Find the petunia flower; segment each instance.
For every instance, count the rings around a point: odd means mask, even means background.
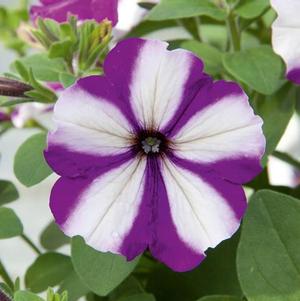
[[[271,0],[271,4],[273,8],[274,8],[278,15],[272,26],[272,42],[274,51],[282,57],[285,62],[287,66],[287,78],[295,83],[300,84],[300,37],[299,33],[300,29],[300,22],[299,15],[300,5],[300,1],[296,0]]]
[[[81,235],[87,244],[100,251],[121,254],[131,260],[147,249],[158,259],[176,271],[187,271],[197,266],[205,257],[205,251],[216,246],[222,241],[232,236],[238,228],[246,207],[246,198],[241,184],[250,180],[261,171],[260,160],[264,152],[265,140],[262,131],[262,119],[254,114],[246,95],[236,83],[222,81],[215,82],[203,72],[203,62],[190,52],[183,50],[167,51],[167,43],[155,40],[129,39],[119,43],[108,55],[104,64],[104,76],[94,76],[81,79],[74,85],[62,92],[54,109],[54,118],[57,128],[48,137],[48,146],[45,152],[46,160],[53,170],[61,176],[51,191],[50,206],[56,221],[64,232],[70,236]]]
[[[63,0],[40,0],[41,4],[40,6],[35,5],[31,6],[30,14],[33,21],[39,17],[44,18],[50,18],[55,20],[59,22],[63,22],[67,21],[69,14],[76,15],[80,21],[81,20],[93,19],[99,22],[105,19],[109,19],[114,26],[116,24],[118,19],[117,10],[118,4],[118,0]]]

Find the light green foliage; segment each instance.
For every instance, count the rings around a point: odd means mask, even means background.
[[[0,292],[6,291],[13,301],[77,301],[81,298],[90,301],[300,301],[300,199],[300,187],[273,186],[269,180],[269,157],[273,156],[291,166],[297,175],[300,160],[295,155],[275,150],[295,112],[300,112],[299,87],[285,78],[286,68],[281,58],[272,50],[271,37],[271,27],[276,15],[268,0],[162,0],[156,5],[145,2],[138,4],[150,11],[143,21],[125,35],[129,37],[149,37],[168,41],[170,50],[181,48],[188,50],[204,62],[204,71],[215,80],[235,81],[243,88],[255,113],[263,119],[263,131],[266,138],[266,150],[262,162],[264,171],[251,182],[244,184],[253,191],[247,213],[238,232],[231,238],[220,243],[216,248],[205,250],[206,257],[194,270],[177,274],[152,257],[148,250],[138,258],[129,262],[122,256],[99,252],[87,245],[81,237],[67,238],[53,221],[39,235],[41,247],[35,247],[23,232],[23,225],[13,209],[2,207],[18,199],[18,192],[13,184],[0,176],[0,239],[16,238],[16,245],[22,239],[38,254],[25,273],[16,278],[14,269],[6,265],[6,254],[2,252],[0,240],[0,277],[5,283],[0,283]],[[32,23],[28,22],[28,8],[25,0],[15,9],[0,6],[0,40],[18,56],[4,77],[23,82],[33,88],[20,97],[0,97],[0,110],[9,116],[17,106],[30,102],[48,103],[55,104],[61,92],[52,90],[50,83],[60,84],[64,88],[70,87],[81,78],[93,75],[104,75],[104,63],[107,53],[122,36],[114,37],[115,30],[108,21],[98,23],[93,20],[78,21],[75,16],[69,16],[68,22],[60,23],[50,19],[39,19]],[[14,163],[14,171],[18,180],[27,187],[37,185],[53,173],[46,162],[43,154],[46,147],[47,130],[35,120],[31,120],[25,127],[38,127],[41,131],[25,141],[16,152]],[[0,135],[4,135],[14,126],[10,120],[0,121]],[[21,41],[18,35],[20,22],[26,20],[26,34]],[[115,86],[116,93],[122,100],[124,90]],[[32,212],[33,220],[36,213]]]
[[[244,222],[242,229],[241,239],[238,250],[237,265],[239,278],[244,293],[249,301],[298,301],[300,298],[300,254],[299,250],[300,238],[300,200],[281,194],[271,191],[264,190],[257,193],[251,198],[249,207]]]
[[[214,19],[221,20],[225,20],[226,16],[226,11],[222,8],[217,6],[213,1],[207,0],[189,0],[188,6],[186,0],[161,0],[160,4],[159,4],[152,9],[148,17],[149,20],[157,21],[161,20],[176,19],[199,16],[208,16]]]
[[[64,234],[59,228],[55,222],[51,222],[43,231],[40,238],[41,244],[45,249],[50,250],[55,250],[62,246],[66,244],[71,240],[66,236]]]
[[[58,285],[73,271],[71,261],[68,256],[57,253],[46,253],[39,256],[36,260],[29,268],[26,273],[25,278],[25,283],[27,288],[33,292],[38,293],[46,290],[50,286],[54,286]]]
[[[189,50],[196,54],[197,56],[203,60],[204,64],[204,71],[212,75],[216,75],[222,72],[223,68],[222,63],[222,52],[221,52],[216,48],[207,44],[199,42],[194,40],[189,40],[191,41],[186,41],[182,42],[180,46],[185,49]]]
[[[235,9],[235,13],[240,16],[246,19],[251,19],[255,18],[259,16],[269,8],[269,0],[250,0],[252,1],[245,0],[241,0]]]
[[[128,262],[127,262],[125,258],[121,256],[108,253],[104,253],[98,252],[85,244],[83,239],[79,237],[75,237],[72,241],[72,260],[75,270],[85,285],[92,291],[101,296],[106,296],[122,282],[131,273],[138,263],[138,259]]]
[[[19,195],[17,190],[13,183],[4,180],[0,180],[0,205],[2,205],[15,201],[17,198],[18,200]]]
[[[25,141],[20,147],[17,152],[15,156],[14,165],[14,171],[16,176],[21,183],[28,187],[35,185],[39,183],[46,178],[52,173],[45,160],[43,155],[43,151],[46,146],[46,133],[39,133],[34,135]]]
[[[227,71],[238,80],[249,86],[249,87],[262,94],[270,95],[274,93],[279,89],[283,82],[283,75],[284,67],[280,57],[273,52],[270,46],[266,46],[262,46],[233,53],[228,53],[224,55],[223,60],[224,66]]]
[[[21,235],[23,232],[23,227],[21,221],[12,209],[3,207],[0,207],[0,239],[5,239],[10,238]]]

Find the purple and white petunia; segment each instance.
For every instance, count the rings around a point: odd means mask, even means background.
[[[48,163],[61,177],[54,186],[51,195],[50,206],[57,222],[65,233],[70,236],[81,235],[87,244],[100,251],[121,254],[131,260],[148,248],[152,255],[176,271],[187,271],[197,266],[205,257],[205,251],[233,235],[238,228],[246,207],[246,199],[241,184],[250,180],[261,171],[260,160],[265,150],[265,139],[262,132],[262,119],[254,114],[246,95],[236,83],[222,81],[215,82],[203,72],[203,62],[187,50],[167,50],[168,44],[157,40],[129,39],[118,44],[108,55],[104,64],[104,76],[94,76],[81,79],[73,86],[63,91],[54,109],[54,118],[58,129],[48,135],[48,145],[45,156]]]
[[[295,83],[300,84],[300,17],[299,19],[300,1],[298,0],[271,0],[271,4],[273,8],[274,8],[278,15],[272,26],[272,42],[274,51],[282,57],[285,62],[287,66],[287,78]]]
[[[53,19],[59,22],[63,22],[67,21],[69,14],[76,15],[80,21],[81,20],[93,19],[99,22],[104,21],[102,20],[107,19],[111,21],[114,26],[117,23],[118,17],[117,11],[118,7],[118,0],[63,0],[40,0],[41,4],[40,6],[35,5],[31,6],[30,13],[32,19],[34,20],[39,17],[44,18],[48,18]]]

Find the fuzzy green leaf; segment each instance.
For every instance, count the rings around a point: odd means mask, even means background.
[[[259,47],[253,48],[233,53],[228,53],[223,56],[223,63],[226,70],[238,80],[244,83],[253,89],[263,94],[270,95],[277,91],[283,83],[283,73],[284,67],[280,57],[275,54],[270,46],[261,46]]]
[[[16,236],[20,236],[23,232],[23,226],[20,220],[13,210],[9,208],[1,207],[0,208],[0,239],[4,239],[11,238]]]
[[[188,4],[186,0],[161,0],[161,2],[152,9],[148,17],[148,20],[156,21],[172,19],[185,18],[199,16],[208,16],[214,19],[221,20],[225,20],[226,16],[226,11],[222,9],[210,1],[208,0],[188,0]]]
[[[185,41],[179,46],[185,49],[189,50],[195,53],[199,58],[203,60],[204,64],[204,71],[208,73],[208,74],[215,75],[221,72],[223,68],[222,63],[222,53],[216,48],[208,44],[199,42],[194,40],[190,40],[192,41]]]
[[[55,286],[61,283],[73,270],[71,260],[68,256],[57,253],[47,253],[39,256],[35,261],[29,268],[26,273],[25,278],[25,283],[27,288],[33,292],[38,293],[45,291],[50,286]]]
[[[31,56],[26,57],[19,60],[28,70],[32,69],[34,76],[37,80],[55,82],[59,81],[59,75],[60,73],[65,71],[66,70],[65,65],[63,60],[59,58],[54,59],[50,59],[47,55],[43,53],[44,54],[35,54]]]
[[[44,230],[41,235],[40,242],[41,240],[41,244],[45,249],[50,250],[55,250],[64,245],[68,243],[70,240],[59,228],[56,224],[55,222],[51,222]]]
[[[104,253],[98,252],[85,244],[84,240],[80,237],[75,237],[72,241],[72,260],[74,268],[84,284],[93,292],[101,296],[106,296],[122,282],[133,270],[138,263],[138,259],[128,262],[127,262],[125,258],[121,256],[108,253]]]
[[[269,6],[269,0],[250,0],[252,1],[246,0],[241,0],[235,10],[235,13],[241,17],[247,19],[252,19],[257,17],[261,15]]]
[[[14,172],[18,180],[23,184],[28,187],[30,187],[39,183],[49,176],[52,172],[52,171],[47,164],[44,158],[43,152],[46,146],[46,133],[39,133],[34,135],[25,141],[19,148],[15,156],[14,165]]]
[[[36,295],[30,292],[26,291],[17,291],[14,295],[14,301],[44,301],[43,299]]]
[[[265,165],[267,161],[267,157],[274,151],[285,131],[292,116],[294,112],[296,97],[296,88],[291,84],[289,83],[284,86],[274,95],[270,96],[265,99],[261,99],[259,98],[256,104],[256,113],[262,117],[264,122],[263,127],[264,134],[266,137],[266,151],[264,156],[263,163]]]
[[[300,300],[300,254],[299,250],[300,240],[300,200],[286,195],[271,191],[263,190],[258,192],[251,198],[249,207],[243,222],[241,238],[238,250],[237,263],[238,273],[242,289],[248,301],[296,301]]]
[[[4,180],[0,180],[0,205],[3,205],[14,201],[19,198],[19,195],[17,190],[13,183]]]

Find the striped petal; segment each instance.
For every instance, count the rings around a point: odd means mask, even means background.
[[[72,179],[66,178],[61,178],[55,185],[52,191],[51,196],[50,206],[56,221],[67,235],[72,236],[81,235],[89,245],[98,250],[104,252],[111,251],[109,252],[120,253],[120,247],[126,235],[131,228],[138,211],[144,191],[145,181],[145,172],[146,160],[140,159],[133,159],[94,177]]]
[[[246,207],[246,199],[242,188],[223,179],[204,168],[200,169],[192,163],[187,161],[178,159],[172,160],[165,158],[162,162],[150,157],[148,160],[145,187],[145,191],[139,212],[130,231],[124,241],[120,252],[130,260],[142,252],[148,247],[154,256],[174,270],[180,272],[194,269],[205,257],[205,251],[210,247],[214,247],[224,240],[230,237],[238,228]]]
[[[227,178],[240,183],[248,181],[260,171],[260,160],[264,152],[265,144],[265,139],[262,132],[262,122],[261,118],[255,115],[249,103],[246,94],[235,84],[221,81],[219,82],[210,84],[203,88],[180,119],[169,132],[172,137],[174,153],[176,156],[209,166],[218,171]]]
[[[118,91],[122,98],[128,100],[139,124],[141,128],[153,129],[158,130],[164,127],[174,116],[178,107],[183,101],[188,102],[192,99],[208,77],[203,72],[203,63],[195,56],[190,52],[178,49],[173,51],[166,50],[169,44],[156,40],[128,39],[119,43],[110,53],[106,59],[104,67],[106,76],[110,79]]]
[[[133,127],[126,115],[126,109],[123,110],[122,103],[118,98],[114,96],[112,88],[105,78],[101,77],[91,77],[80,80],[77,84],[61,93],[60,97],[54,108],[54,117],[57,129],[48,135],[48,148],[44,154],[49,164],[57,173],[67,176],[76,176],[90,167],[94,169],[121,160],[125,154],[128,158],[130,151]]]
[[[279,0],[271,0],[271,4],[277,13],[278,17],[274,22],[272,26],[272,42],[274,50],[277,53],[282,57],[285,62],[287,66],[287,78],[293,81],[298,84],[300,84],[300,21],[299,17],[300,3],[298,0],[287,0],[283,1]]]

